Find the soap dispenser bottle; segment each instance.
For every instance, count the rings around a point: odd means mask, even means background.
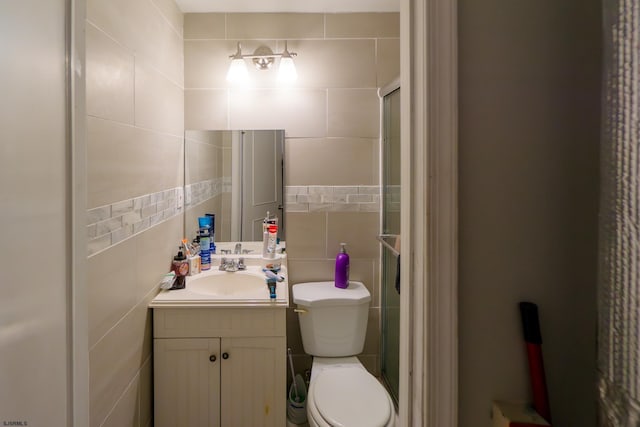
[[[187,258],[183,252],[181,247],[177,254],[174,258],[172,264],[172,269],[176,275],[176,280],[171,288],[172,289],[181,289],[185,288],[186,277],[189,271],[189,266]]]
[[[349,284],[349,256],[346,251],[346,243],[340,243],[341,247],[340,251],[336,257],[335,268],[335,287],[343,289],[347,288]]]

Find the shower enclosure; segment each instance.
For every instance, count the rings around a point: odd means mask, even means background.
[[[381,259],[381,276],[382,280],[381,291],[381,323],[382,328],[381,351],[381,375],[397,407],[398,401],[399,375],[400,299],[399,267],[400,263],[400,119],[400,85],[396,83],[380,91],[383,98],[383,132],[381,164],[382,203],[381,234],[379,239],[382,244]]]

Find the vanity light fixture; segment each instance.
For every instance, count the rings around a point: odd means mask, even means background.
[[[288,51],[287,43],[285,40],[285,47],[283,52],[279,53],[274,53],[269,47],[262,45],[257,48],[252,55],[243,55],[241,49],[240,43],[237,44],[237,50],[235,54],[229,56],[232,60],[227,75],[227,81],[234,83],[246,83],[248,80],[248,73],[244,59],[251,59],[257,70],[268,70],[272,68],[275,62],[276,58],[280,58],[278,74],[278,81],[285,83],[291,82],[297,80],[297,74],[294,62],[292,57],[297,55],[297,53]]]

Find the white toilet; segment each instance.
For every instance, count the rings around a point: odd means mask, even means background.
[[[313,356],[311,379],[307,399],[307,417],[311,427],[390,427],[394,425],[395,417],[394,404],[386,390],[378,380],[365,369],[355,355],[362,352],[366,333],[369,303],[371,299],[370,293],[362,283],[351,281],[346,289],[336,288],[333,282],[317,282],[296,284],[292,288],[293,300],[298,306],[299,319],[304,351]]]

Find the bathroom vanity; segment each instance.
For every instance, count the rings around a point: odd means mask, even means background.
[[[267,285],[258,281],[264,261],[260,257],[243,255],[248,270],[230,273],[216,270],[221,258],[214,255],[212,271],[187,277],[185,290],[162,291],[149,305],[153,310],[154,392],[154,426],[159,427],[191,426],[286,426],[286,310],[289,298],[287,280],[277,283],[276,299],[270,299]],[[286,258],[282,258],[281,274],[286,278]]]

